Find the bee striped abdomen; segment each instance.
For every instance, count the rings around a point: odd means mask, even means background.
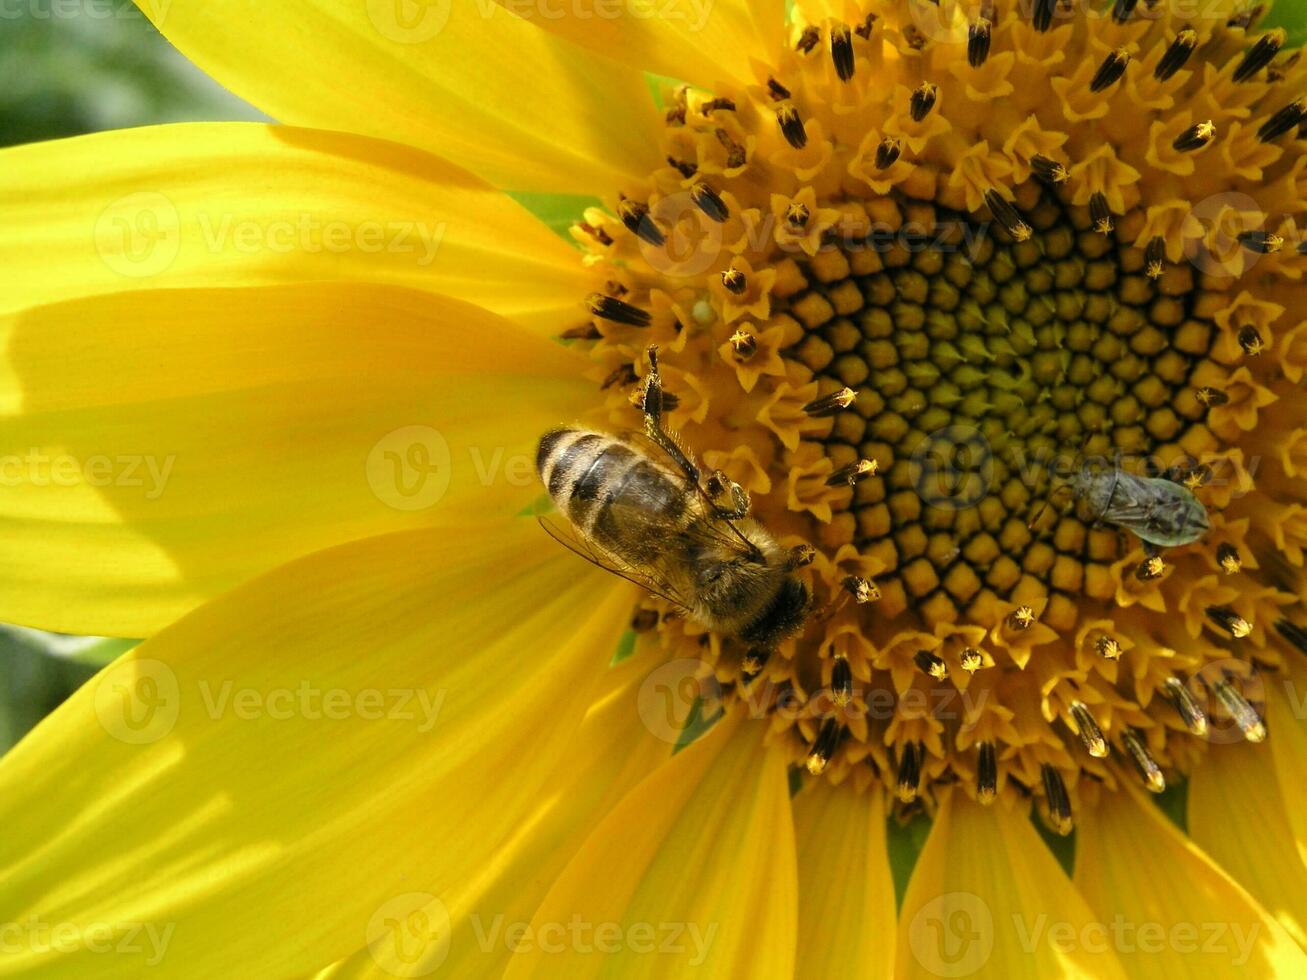
[[[684,505],[683,494],[668,472],[643,457],[616,437],[599,433],[563,429],[549,432],[542,438],[537,455],[537,468],[557,508],[581,531],[610,546],[619,545],[623,537],[611,518],[613,504],[665,517],[679,516]]]

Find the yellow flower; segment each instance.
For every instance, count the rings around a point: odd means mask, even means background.
[[[141,0],[157,26],[200,66],[287,125],[175,125],[5,151],[1,197],[5,621],[150,639],[78,693],[0,764],[0,974],[328,976],[1044,976],[1301,975],[1306,968],[1303,669],[1302,372],[1303,158],[1307,68],[1229,1],[1185,12],[1146,2],[1071,12],[1054,0],[875,4],[730,0],[655,4]],[[667,414],[690,446],[752,493],[755,515],[788,545],[813,545],[801,574],[818,607],[801,636],[773,650],[745,648],[576,559],[525,516],[539,499],[534,442],[557,423],[634,427],[649,343],[662,346]],[[923,812],[934,819],[899,903],[885,835]],[[576,194],[573,249],[504,192]],[[1186,776],[1184,832],[1147,797]],[[1076,831],[1070,876],[1040,838],[1030,813],[1056,834]],[[629,65],[678,80],[656,112],[644,77]],[[634,653],[612,658],[628,624]]]

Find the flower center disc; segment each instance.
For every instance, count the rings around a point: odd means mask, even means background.
[[[635,616],[636,629],[655,632],[673,656],[700,658],[721,699],[770,715],[808,772],[864,788],[879,780],[906,806],[928,801],[931,784],[958,782],[984,803],[1005,792],[1040,798],[1048,825],[1065,833],[1081,800],[1130,777],[1160,792],[1169,773],[1189,771],[1212,735],[1262,740],[1260,671],[1278,666],[1280,637],[1301,648],[1301,547],[1272,528],[1278,515],[1301,510],[1291,490],[1295,467],[1307,465],[1300,414],[1283,400],[1307,367],[1307,345],[1286,336],[1270,356],[1277,323],[1306,262],[1275,228],[1306,203],[1298,173],[1307,105],[1290,97],[1303,67],[1278,57],[1282,33],[1257,34],[1241,17],[1191,26],[1158,9],[1143,20],[1128,3],[1098,14],[1061,15],[1045,0],[996,15],[990,4],[932,6],[924,24],[917,4],[847,25],[833,20],[796,29],[790,50],[753,87],[671,93],[663,149],[668,165],[572,228],[596,274],[588,321],[566,335],[592,348],[608,428],[635,429],[645,346],[660,346],[667,417],[707,468],[721,470],[753,495],[754,516],[786,544],[811,543],[819,552],[805,574],[817,607],[804,632],[766,659],[647,602]],[[1133,474],[1171,503],[1194,495],[1211,530],[1179,548],[1148,548],[1125,516],[1106,520],[1080,473]],[[1287,533],[1307,541],[1307,521]]]

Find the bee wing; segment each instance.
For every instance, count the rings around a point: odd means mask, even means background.
[[[702,522],[703,528],[715,541],[739,551],[742,555],[755,556],[759,554],[757,547],[743,535],[733,521],[717,516],[714,520]],[[667,463],[680,481],[686,484],[690,482],[675,459],[659,444],[642,432],[632,430],[623,434],[625,438],[641,447],[646,453]],[[692,488],[704,502],[710,514],[715,514],[715,505],[702,485],[696,483]],[[685,455],[686,459],[693,461],[693,457],[685,447],[678,433],[669,430],[668,434]]]
[[[683,612],[689,612],[689,605],[671,583],[647,570],[636,568],[613,553],[584,537],[540,516],[538,521],[543,529],[556,541],[585,560],[642,588],[678,607]]]

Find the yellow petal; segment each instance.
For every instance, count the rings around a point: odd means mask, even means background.
[[[382,137],[434,151],[505,189],[604,195],[625,177],[643,176],[659,164],[658,125],[646,83],[639,73],[593,55],[484,0],[356,0],[297,0],[293,3],[269,3],[264,0],[137,0],[162,33],[192,61],[232,91],[282,122]]]
[[[1129,976],[1167,978],[1290,977],[1307,975],[1307,959],[1282,927],[1244,890],[1168,820],[1157,807],[1134,791],[1105,794],[1099,806],[1084,813],[1078,828],[1075,882],[1099,920],[1107,925],[1106,943],[1116,951]]]
[[[1190,779],[1187,806],[1189,835],[1222,869],[1248,890],[1267,911],[1271,912],[1301,946],[1307,947],[1307,896],[1302,888],[1307,872],[1292,831],[1269,745],[1213,745]]]
[[[1095,935],[1092,913],[1033,828],[1023,808],[981,807],[960,793],[953,793],[942,805],[915,868],[901,909],[896,976],[925,978],[987,976],[1010,978],[1077,977],[1106,978],[1124,975],[1111,950],[1086,949],[1079,937]]]
[[[849,786],[833,786],[826,780],[814,780],[793,802],[799,873],[798,949],[795,976],[798,980],[826,980],[835,976],[858,980],[892,977],[896,926],[895,893],[887,856],[884,801],[880,792],[856,795]]]
[[[96,297],[0,317],[0,522],[0,620],[79,633],[138,636],[151,634],[204,600],[282,562],[345,540],[472,515],[513,514],[540,496],[533,446],[541,431],[582,411],[592,394],[579,379],[578,356],[466,303],[395,287],[337,284],[240,290],[163,290]]]
[[[762,747],[762,725],[726,721],[678,755],[633,790],[596,829],[553,886],[529,926],[504,977],[628,978],[696,975],[788,980],[793,976],[796,904],[794,840],[784,757],[779,750]]]
[[[1279,788],[1285,802],[1285,811],[1298,851],[1300,861],[1307,862],[1307,788],[1302,777],[1302,762],[1307,756],[1307,714],[1304,710],[1304,692],[1307,688],[1307,671],[1293,669],[1292,660],[1286,660],[1285,672],[1281,677],[1272,679],[1266,685],[1268,730],[1273,734],[1267,740],[1277,775]]]
[[[547,792],[541,793],[532,812],[522,821],[514,841],[481,871],[460,907],[449,907],[452,925],[447,955],[436,976],[499,977],[512,955],[512,936],[527,924],[559,872],[606,812],[640,781],[671,755],[672,746],[646,729],[638,707],[642,692],[646,697],[663,655],[653,649],[622,662],[602,676],[601,688],[573,742],[561,756]],[[385,980],[395,975],[391,950],[367,948],[323,974],[323,980],[366,977]]]
[[[576,323],[587,288],[576,252],[508,197],[443,160],[401,145],[346,134],[232,123],[165,126],[115,132],[6,150],[0,156],[0,266],[6,271],[0,311],[99,293],[154,288],[280,284],[332,279],[399,284],[455,296],[556,333]]]
[[[7,931],[0,973],[39,973],[41,977],[230,976],[234,964],[252,964],[260,976],[303,975],[373,942],[382,950],[395,930],[439,925],[441,909],[461,908],[489,865],[507,861],[584,713],[630,609],[630,588],[557,548],[529,519],[407,532],[356,542],[294,562],[198,610],[93,679],[0,763],[0,922],[59,924],[68,938],[63,952],[35,927]],[[148,923],[167,946],[157,958],[144,930]],[[106,940],[123,952],[104,956]]]
[[[644,6],[651,16],[637,16],[635,4],[614,17],[612,0],[571,0],[546,14],[532,6],[526,9],[518,0],[495,0],[505,8],[598,53],[671,78],[686,80],[711,90],[721,80],[750,85],[756,81],[752,62],[775,64],[779,56],[785,24],[785,4],[780,0],[658,0]]]

